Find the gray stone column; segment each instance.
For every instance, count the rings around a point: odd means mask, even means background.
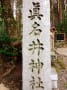
[[[52,90],[51,83],[51,76],[50,78],[51,72],[51,63],[50,54],[51,56],[50,51],[50,0],[23,0],[23,22],[22,20],[23,26],[23,90],[43,90],[41,89],[46,90]]]

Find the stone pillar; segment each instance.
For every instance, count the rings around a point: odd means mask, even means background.
[[[22,72],[23,76],[23,90],[43,90],[41,89],[46,90],[52,90],[51,83],[51,76],[50,78],[51,72],[51,65],[50,54],[51,56],[50,51],[50,4],[49,0],[23,0],[23,22],[22,20],[23,26],[23,74]]]

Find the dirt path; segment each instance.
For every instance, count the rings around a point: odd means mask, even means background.
[[[2,82],[0,85],[0,90],[11,90],[9,88],[5,87],[5,86]]]
[[[63,61],[66,66],[66,69],[61,70],[58,74],[59,78],[58,83],[59,90],[67,90],[67,57],[63,57]]]

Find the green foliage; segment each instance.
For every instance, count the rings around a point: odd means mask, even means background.
[[[62,31],[63,25],[62,23],[58,22],[58,24],[56,26],[57,32],[60,33]]]
[[[67,81],[65,84],[64,82],[64,86],[67,90]]]
[[[16,47],[15,49],[14,47],[10,45],[10,43],[15,41],[17,39],[11,38],[10,38],[8,34],[5,30],[1,29],[0,30],[0,54],[12,57],[17,55],[17,53],[13,51],[16,51]]]
[[[17,51],[16,53],[17,49],[15,48],[10,46],[6,47],[8,46],[3,46],[5,47],[0,48],[0,54],[2,54],[7,56],[12,57],[17,55]]]
[[[57,72],[59,72],[65,69],[66,69],[66,65],[63,60],[62,58],[58,58],[54,61],[52,61],[52,66],[55,67]]]
[[[3,33],[0,33],[1,34],[0,37],[0,54],[1,54],[12,57],[17,55],[16,51],[18,50],[13,46],[12,46],[9,44],[17,39],[11,38],[10,38],[8,34],[5,32],[0,31]]]
[[[12,47],[10,43],[16,41],[16,38],[10,38],[10,36],[9,36],[7,31],[5,30],[6,28],[5,27],[5,23],[3,18],[1,17],[2,13],[1,2],[0,5],[0,54],[3,55],[10,57],[13,57],[17,55],[17,50],[13,45]]]
[[[63,24],[63,28],[65,33],[67,33],[67,12],[64,13]]]
[[[58,22],[58,24],[56,26],[57,31],[60,33],[63,31],[65,32],[63,33],[67,33],[67,12],[64,12],[64,15],[62,23],[60,22]]]
[[[65,69],[66,67],[62,59],[60,60],[61,59],[57,59],[56,62],[60,67],[61,69]]]

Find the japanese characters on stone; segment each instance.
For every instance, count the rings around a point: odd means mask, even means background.
[[[32,53],[32,55],[36,52],[37,52],[37,56],[38,56],[37,60],[36,60],[33,58],[32,57],[29,64],[30,70],[31,73],[32,71],[31,80],[29,81],[31,88],[35,90],[37,88],[44,89],[45,88],[43,82],[42,77],[40,75],[41,71],[43,68],[44,64],[42,60],[40,60],[40,55],[44,49],[43,44],[43,42],[37,37],[41,37],[40,36],[42,32],[40,25],[40,23],[35,19],[38,18],[36,19],[41,20],[43,16],[44,15],[40,13],[40,3],[38,2],[32,2],[33,7],[31,11],[31,9],[29,10],[30,16],[29,14],[28,18],[33,21],[34,20],[35,20],[31,27],[32,28],[30,33],[29,31],[29,35],[36,38],[35,39],[34,41],[33,39],[29,45],[29,46],[28,50]],[[37,73],[37,78],[32,74],[36,71]]]

